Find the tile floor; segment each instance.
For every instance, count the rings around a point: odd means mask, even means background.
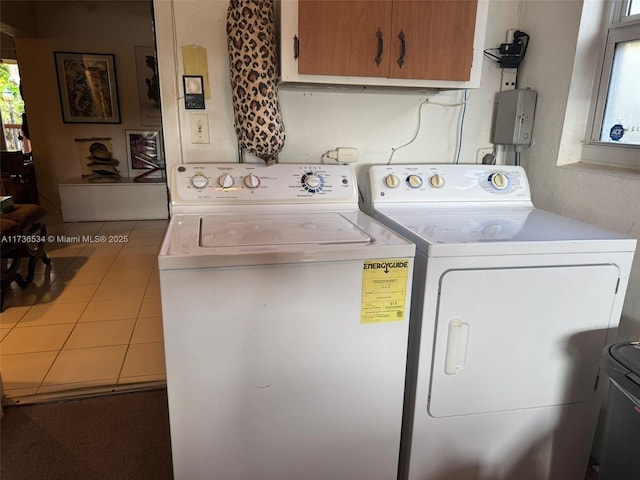
[[[157,255],[168,221],[144,221],[68,223],[48,221],[48,234],[56,236],[56,242],[47,245],[47,253],[52,261],[50,268],[39,261],[34,282],[26,289],[21,289],[14,283],[5,298],[5,309],[0,315],[0,363],[5,395],[9,401],[25,403],[43,397],[67,396],[104,388],[124,389],[149,382],[165,382],[165,373]],[[82,242],[83,236],[106,235],[108,240],[95,243]]]

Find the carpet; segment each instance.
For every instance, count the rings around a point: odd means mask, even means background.
[[[4,407],[4,416],[0,421],[0,446],[1,452],[0,477],[5,480],[125,480],[133,479],[168,480],[173,479],[166,388],[157,390],[114,394],[40,404]]]

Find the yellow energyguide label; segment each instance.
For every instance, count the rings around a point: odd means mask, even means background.
[[[361,324],[367,324],[402,321],[405,315],[408,272],[410,264],[408,259],[385,259],[379,260],[364,261],[363,266],[362,299],[361,306]]]

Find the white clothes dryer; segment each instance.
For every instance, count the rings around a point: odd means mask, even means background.
[[[183,164],[174,168],[171,179],[172,216],[159,256],[169,410],[174,472],[176,480],[393,479],[397,476],[405,375],[414,245],[358,210],[356,176],[349,166],[323,165]]]
[[[401,478],[413,480],[574,480],[583,479],[586,471],[600,403],[601,383],[599,364],[601,353],[619,322],[636,241],[606,230],[537,209],[532,205],[526,173],[521,167],[472,165],[432,165],[374,166],[369,169],[371,207],[377,219],[417,244],[405,415],[403,421]]]

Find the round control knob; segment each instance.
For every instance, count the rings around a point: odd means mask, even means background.
[[[490,175],[489,179],[491,183],[496,189],[500,190],[505,189],[508,185],[508,179],[506,175],[498,172],[499,173],[494,173]]]
[[[437,188],[441,188],[444,184],[444,178],[439,174],[434,174],[434,175],[430,177],[430,183],[432,187]]]
[[[198,173],[191,177],[190,182],[192,186],[198,189],[202,189],[208,185],[208,178],[202,174]]]
[[[224,188],[229,188],[233,186],[234,185],[234,181],[233,177],[229,174],[224,174],[218,178],[218,182],[221,187]]]
[[[384,182],[388,188],[395,188],[399,186],[400,182],[400,180],[397,176],[393,174],[390,174],[385,177]]]
[[[406,180],[408,185],[412,188],[417,189],[415,188],[419,188],[422,186],[423,182],[421,177],[417,175],[409,175]]]
[[[316,189],[321,186],[322,182],[322,178],[321,177],[317,175],[312,173],[307,173],[309,174],[306,174],[303,180],[305,186],[311,189]]]
[[[248,188],[253,189],[258,188],[260,185],[260,178],[253,174],[248,174],[244,179],[244,183]]]

